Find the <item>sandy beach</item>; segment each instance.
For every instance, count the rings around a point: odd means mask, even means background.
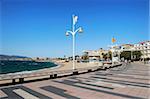
[[[46,71],[53,71],[66,70],[71,70],[72,68],[72,64],[73,66],[72,61],[68,62],[60,61],[52,61],[58,65],[59,66],[51,68],[44,70],[43,68],[42,72],[43,70]],[[102,63],[79,63],[75,62],[76,69],[89,67],[100,66],[102,66]]]

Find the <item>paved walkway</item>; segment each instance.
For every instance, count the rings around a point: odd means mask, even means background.
[[[150,80],[149,73],[150,67],[148,66],[136,63],[134,63],[127,65],[123,65],[119,67],[109,69],[105,71],[99,70],[101,71],[92,72],[90,73],[73,76],[61,78],[47,80],[29,83],[23,84],[4,87],[0,87],[0,98],[3,99],[40,99],[70,99],[129,99],[150,99]]]

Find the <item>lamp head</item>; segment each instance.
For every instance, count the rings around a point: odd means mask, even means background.
[[[66,36],[69,36],[69,34],[70,33],[66,32]]]
[[[83,31],[82,27],[80,27],[78,32],[80,33],[84,32]]]

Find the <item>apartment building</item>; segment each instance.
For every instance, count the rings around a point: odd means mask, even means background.
[[[150,41],[144,41],[146,42],[141,42],[134,44],[134,49],[138,51],[141,51],[142,55],[141,58],[150,58]]]

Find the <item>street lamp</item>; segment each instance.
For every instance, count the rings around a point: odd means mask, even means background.
[[[80,33],[84,32],[83,31],[82,27],[80,27],[76,29],[75,28],[76,22],[77,24],[78,16],[72,15],[72,22],[73,20],[72,25],[72,30],[70,31],[71,30],[67,30],[66,35],[66,36],[70,36],[68,35],[71,34],[73,39],[72,38],[73,42],[73,47],[72,51],[73,53],[72,52],[73,56],[73,70],[75,70],[76,69],[75,64],[75,36],[77,32]]]

